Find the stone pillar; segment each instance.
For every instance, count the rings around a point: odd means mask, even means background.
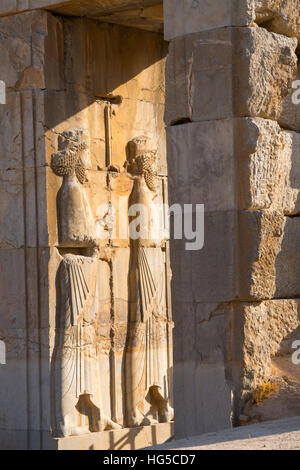
[[[47,382],[44,375],[46,369],[42,365],[48,350],[47,330],[48,326],[47,317],[49,309],[48,284],[48,268],[49,252],[48,245],[47,174],[49,170],[46,165],[45,152],[43,89],[57,87],[59,79],[53,66],[52,82],[45,78],[45,50],[48,27],[46,14],[26,14],[0,19],[2,34],[0,44],[1,58],[0,75],[6,86],[6,104],[0,104],[1,189],[0,270],[0,302],[1,306],[0,327],[0,336],[6,347],[6,364],[0,366],[1,383],[0,390],[1,414],[0,425],[0,436],[1,448],[40,448],[40,438],[41,421],[47,414],[48,400],[42,398],[43,388]],[[43,352],[39,345],[44,344]]]
[[[185,240],[172,241],[171,250],[173,315],[175,323],[174,344],[174,378],[175,434],[177,438],[211,431],[239,424],[244,402],[254,389],[270,377],[270,359],[274,351],[274,336],[278,342],[298,325],[298,301],[300,286],[299,241],[300,237],[299,214],[300,175],[299,170],[300,145],[299,108],[292,101],[292,85],[297,73],[296,39],[300,37],[299,14],[299,0],[282,1],[230,0],[164,0],[165,38],[170,41],[166,75],[166,113],[170,204],[205,204],[205,242],[202,251],[185,251]]]

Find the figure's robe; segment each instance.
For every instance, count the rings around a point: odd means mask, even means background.
[[[97,345],[95,329],[95,315],[97,272],[98,267],[97,256],[89,257],[67,254],[61,262],[57,275],[58,300],[56,342],[54,352],[54,367],[53,386],[55,414],[55,428],[59,429],[65,418],[75,407],[81,394],[89,395],[94,405],[100,408],[100,390],[99,366],[97,360]]]

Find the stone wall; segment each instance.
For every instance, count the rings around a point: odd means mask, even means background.
[[[150,199],[155,196],[156,202],[167,202],[167,175],[164,122],[164,71],[167,46],[160,34],[98,22],[90,19],[55,16],[48,12],[39,10],[0,18],[1,79],[6,83],[7,104],[0,107],[1,156],[0,169],[2,203],[0,211],[3,222],[0,229],[1,297],[0,338],[6,345],[6,364],[0,368],[0,448],[55,448],[51,439],[81,432],[112,430],[130,425],[131,377],[146,372],[148,388],[139,406],[148,417],[143,419],[147,425],[159,422],[151,418],[155,408],[160,422],[172,420],[169,404],[172,400],[172,328],[169,286],[170,273],[167,241],[162,230],[156,240],[143,247],[143,265],[133,260],[137,253],[127,236],[110,234],[110,204],[117,209],[116,217],[126,223],[129,198],[135,198],[133,188],[136,180],[140,181]],[[133,291],[139,292],[136,278],[128,273],[132,265],[149,285],[144,290],[152,288],[150,299],[146,299],[145,315],[155,312],[135,332],[136,321],[130,319]],[[138,333],[144,342],[143,329],[144,324],[152,328],[147,334],[147,359],[134,374],[135,360],[125,351],[132,350]],[[155,171],[148,162],[146,183],[132,165],[132,144],[140,159],[145,154],[156,160]],[[73,420],[74,428],[64,419],[70,410],[76,412],[75,404],[80,411]],[[125,433],[131,446],[135,446],[135,434]],[[96,425],[91,416],[95,408],[100,410]],[[82,152],[74,170],[72,162],[78,151]],[[170,424],[163,429],[172,432]],[[132,425],[142,424],[138,419]]]
[[[166,75],[166,112],[170,201],[183,204],[205,204],[205,245],[200,252],[186,252],[182,241],[172,241],[171,250],[173,311],[175,320],[174,359],[175,435],[179,437],[207,432],[239,423],[239,416],[245,397],[270,377],[271,359],[282,339],[297,327],[299,306],[299,219],[299,106],[292,103],[292,84],[299,70],[297,48],[300,31],[299,1],[257,1],[253,0],[213,1],[165,0],[165,36],[170,42]]]

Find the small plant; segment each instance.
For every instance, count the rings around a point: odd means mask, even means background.
[[[276,383],[266,382],[259,386],[253,394],[253,400],[255,404],[261,403],[263,401],[267,399],[271,396],[271,394],[277,390]]]

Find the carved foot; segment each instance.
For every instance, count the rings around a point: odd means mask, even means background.
[[[137,409],[135,409],[135,410],[128,419],[128,427],[134,427],[149,426],[149,425],[157,423],[157,421],[150,418],[144,415]]]
[[[94,419],[91,426],[90,427],[91,432],[101,432],[107,430],[115,430],[122,429],[122,426],[116,423],[109,418],[105,415],[101,413],[100,414],[100,418],[98,414],[98,419]]]
[[[151,405],[153,410],[158,417],[158,421],[161,423],[169,422],[174,420],[174,409],[169,405],[169,401],[162,395],[161,390],[161,386],[157,385],[152,385],[149,390],[149,392],[146,398]]]
[[[90,432],[88,426],[73,426],[66,424],[62,424],[56,432],[54,432],[55,437],[61,438],[86,434]]]
[[[110,419],[106,417],[104,417],[105,422],[105,426],[104,429],[107,430],[113,430],[122,429],[122,426],[116,423]]]
[[[174,410],[167,402],[164,406],[158,410],[159,422],[162,423],[169,422],[174,420]]]
[[[85,434],[88,434],[90,431],[88,426],[78,426],[71,428],[71,435],[77,436]]]

